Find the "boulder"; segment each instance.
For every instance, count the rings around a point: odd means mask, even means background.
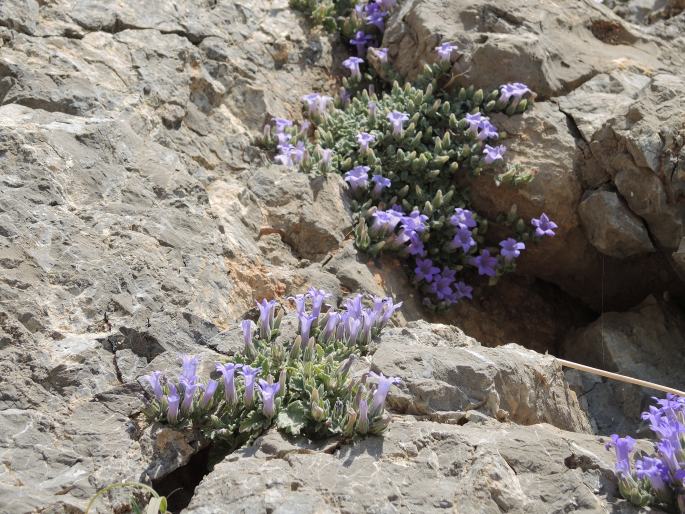
[[[474,410],[503,421],[510,420],[522,425],[548,423],[563,429],[578,432],[590,432],[590,426],[584,412],[580,409],[575,394],[568,389],[561,366],[552,357],[544,356],[514,344],[493,348],[484,347],[457,328],[419,321],[410,323],[404,328],[397,328],[386,331],[372,357],[372,369],[388,376],[398,376],[402,381],[399,394],[390,396],[389,405],[394,411],[428,416],[432,419],[452,418],[457,422],[465,412]]]
[[[579,205],[579,214],[586,232],[591,243],[602,253],[619,258],[627,257],[655,251],[645,227],[640,218],[631,212],[615,192],[607,191],[596,191],[589,194]]]
[[[275,431],[260,438],[253,447],[240,450],[219,463],[201,482],[185,512],[189,514],[217,514],[221,512],[294,513],[303,514],[353,512],[479,512],[486,513],[611,512],[637,513],[637,509],[618,497],[617,485],[613,476],[613,456],[602,447],[602,440],[590,435],[565,432],[545,424],[528,426],[483,422],[478,418],[466,419],[463,425],[438,423],[404,416],[393,420],[382,437],[370,437],[347,444],[314,444],[300,440],[288,440]]]

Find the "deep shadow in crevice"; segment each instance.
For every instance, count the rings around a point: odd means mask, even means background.
[[[211,447],[207,447],[197,452],[186,465],[179,468],[162,478],[153,481],[152,486],[158,494],[167,498],[168,502],[168,511],[177,513],[186,508],[190,503],[194,494],[196,487],[208,473],[210,470],[210,459]]]

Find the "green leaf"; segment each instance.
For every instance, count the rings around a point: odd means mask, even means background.
[[[298,400],[297,401],[290,403],[286,410],[281,410],[277,416],[276,425],[278,429],[292,435],[299,435],[306,424],[306,409],[302,401]]]
[[[161,512],[165,512],[165,510],[161,510],[162,500],[162,497],[154,497],[150,499],[145,511],[145,514],[157,514],[161,511]]]

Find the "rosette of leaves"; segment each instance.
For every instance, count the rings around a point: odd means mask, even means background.
[[[152,392],[145,411],[149,421],[172,425],[181,430],[193,431],[229,451],[250,443],[272,425],[291,435],[305,435],[311,438],[338,436],[348,439],[360,435],[382,433],[390,420],[383,406],[389,389],[396,379],[370,373],[354,378],[350,376],[350,368],[357,356],[367,353],[369,346],[402,303],[396,304],[389,298],[372,298],[366,306],[361,295],[345,302],[339,310],[323,304],[329,294],[312,288],[307,294],[292,298],[297,308],[298,333],[294,340],[284,342],[280,329],[283,312],[275,301],[259,303],[260,315],[257,325],[247,319],[242,323],[244,347],[230,362],[216,363],[217,374],[205,382],[198,377],[199,360],[193,356],[182,356],[182,368],[176,379],[156,371],[144,377]]]

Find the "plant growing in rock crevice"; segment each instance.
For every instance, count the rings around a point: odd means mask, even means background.
[[[622,438],[615,434],[611,436],[611,440],[607,445],[607,449],[614,448],[616,453],[616,463],[615,470],[619,483],[619,488],[623,497],[639,507],[652,506],[674,513],[685,514],[685,398],[669,394],[666,399],[657,399],[657,407],[650,406],[648,410],[642,413],[642,418],[649,423],[649,427],[656,436],[653,455],[639,454],[635,460],[634,469],[630,458],[636,443],[630,436]]]
[[[374,256],[382,252],[394,252],[405,258],[413,278],[430,308],[443,308],[473,295],[470,283],[478,276],[486,277],[490,285],[495,284],[500,276],[515,269],[516,261],[529,242],[555,235],[556,224],[543,213],[527,223],[517,216],[515,207],[495,220],[511,229],[510,236],[497,242],[487,238],[490,221],[472,210],[469,199],[469,178],[502,164],[507,147],[498,142],[502,137],[489,116],[496,113],[511,115],[523,113],[532,104],[532,92],[521,83],[506,84],[488,94],[472,87],[449,90],[443,87],[456,47],[445,42],[436,48],[438,62],[427,67],[414,83],[400,87],[396,81],[390,91],[377,94],[370,88],[364,88],[370,75],[362,73],[363,58],[352,56],[343,62],[350,72],[337,99],[314,93],[303,98],[306,120],[298,127],[288,120],[278,120],[265,131],[265,141],[278,151],[277,161],[314,173],[341,172],[349,185],[353,210],[359,214],[355,234],[358,247]],[[533,178],[517,169],[511,169],[496,175],[499,183],[520,184]],[[371,48],[367,51],[381,56],[381,67],[391,70],[384,49]]]
[[[197,375],[199,361],[197,357],[186,355],[182,357],[182,369],[176,381],[156,371],[144,377],[151,387],[152,398],[145,410],[149,420],[198,431],[207,439],[221,442],[224,447],[234,449],[251,442],[272,425],[292,435],[302,434],[314,438],[338,436],[348,439],[358,435],[378,434],[386,428],[389,418],[384,409],[386,396],[396,379],[373,373],[364,374],[359,380],[351,378],[349,373],[356,356],[365,354],[373,338],[377,336],[401,304],[394,304],[392,299],[373,297],[369,306],[364,304],[362,294],[344,302],[340,310],[325,307],[324,302],[329,295],[322,290],[310,289],[307,294],[293,297],[297,312],[298,334],[293,341],[283,341],[279,331],[283,314],[274,300],[259,303],[260,314],[257,326],[249,319],[242,322],[244,348],[231,362],[216,363],[216,376],[203,383]]]

